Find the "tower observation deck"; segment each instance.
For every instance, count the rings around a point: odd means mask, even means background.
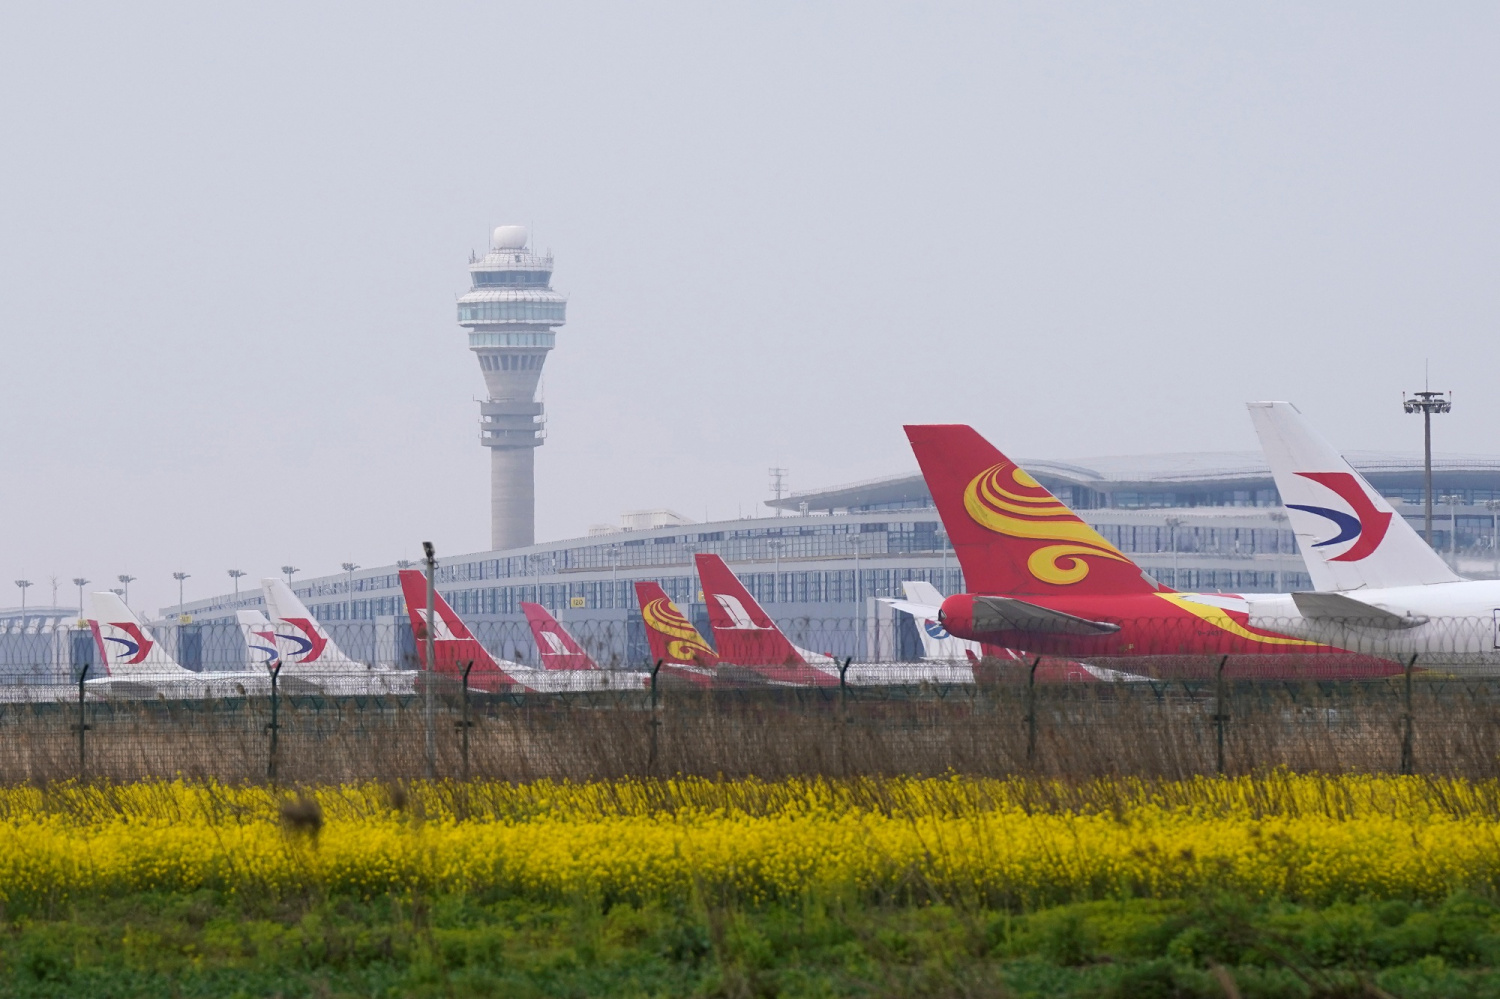
[[[494,229],[488,254],[470,262],[471,290],[457,301],[458,323],[468,329],[469,348],[476,354],[487,386],[487,399],[480,404],[480,443],[491,450],[491,537],[493,550],[528,546],[534,543],[534,451],[545,439],[544,405],[536,399],[538,384],[548,352],[554,347],[555,328],[565,323],[566,298],[550,288],[553,257],[535,254],[528,246],[528,232],[524,226],[508,225]]]

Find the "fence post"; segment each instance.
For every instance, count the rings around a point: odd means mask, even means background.
[[[85,695],[86,691],[85,682],[90,667],[90,663],[84,663],[78,679],[78,719],[75,728],[78,734],[78,756],[79,780],[85,779],[86,774],[86,740],[85,733],[91,727],[86,724]]]
[[[655,663],[651,670],[650,677],[650,738],[648,768],[654,775],[658,754],[658,734],[661,723],[658,714],[659,701],[658,696],[658,676],[664,661],[659,659]]]
[[[434,547],[431,542],[423,541],[423,546],[426,568],[426,619],[424,628],[426,680],[424,687],[424,721],[427,777],[430,781],[436,778],[436,749],[434,703],[434,683],[437,667],[435,660],[435,631],[439,617],[435,607],[435,579],[436,563]]]
[[[1035,755],[1036,741],[1036,672],[1040,662],[1041,656],[1036,656],[1030,666],[1026,702],[1027,744],[1026,758],[1028,765],[1032,763]]]
[[[278,659],[270,669],[270,713],[271,719],[267,729],[269,736],[268,761],[268,778],[275,782],[277,775],[277,758],[279,723],[279,673],[283,663]]]
[[[468,678],[475,662],[471,659],[465,665],[463,670],[462,697],[462,720],[457,724],[461,731],[462,761],[462,780],[467,782],[470,775],[470,730],[473,725],[470,712],[470,692],[468,684]]]
[[[1225,752],[1225,725],[1229,719],[1225,703],[1224,671],[1228,656],[1222,656],[1216,671],[1216,706],[1213,718],[1216,730],[1216,771],[1220,776],[1224,775],[1226,767]]]
[[[1413,748],[1412,675],[1417,655],[1413,654],[1406,662],[1404,673],[1404,681],[1403,702],[1401,758],[1399,772],[1403,775],[1411,775],[1414,771]]]
[[[839,697],[841,719],[847,724],[848,718],[846,694],[847,696],[847,672],[852,661],[852,657],[847,657],[839,668]]]

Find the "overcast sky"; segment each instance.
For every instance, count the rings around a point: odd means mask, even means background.
[[[0,11],[0,316],[3,343],[0,604],[17,603],[11,579],[32,578],[31,603],[50,601],[49,576],[102,580],[133,573],[132,603],[152,609],[176,600],[171,571],[189,571],[188,598],[226,591],[231,566],[259,577],[290,561],[311,575],[416,556],[423,538],[450,555],[488,547],[488,454],[476,443],[481,374],[454,316],[469,256],[501,222],[533,225],[535,246],[556,252],[555,284],[571,301],[543,382],[550,434],[537,459],[539,538],[573,537],[632,508],[670,507],[696,519],[748,515],[768,494],[767,467],[786,466],[794,490],[911,470],[903,422],[970,421],[1012,455],[1054,457],[1255,448],[1245,400],[1289,397],[1346,449],[1416,449],[1420,428],[1398,405],[1431,358],[1432,384],[1456,396],[1437,433],[1440,450],[1497,452],[1497,119],[1500,7],[1476,4],[588,5],[490,3],[463,5],[6,4]]]

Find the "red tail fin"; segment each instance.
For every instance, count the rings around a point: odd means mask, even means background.
[[[968,425],[924,425],[905,428],[945,528],[953,544],[971,592],[1016,595],[1094,595],[1151,592],[1162,589],[1137,566]]]
[[[436,616],[433,635],[436,672],[462,676],[465,663],[474,662],[470,675],[471,686],[481,679],[493,684],[498,677],[507,683],[514,681],[474,636],[442,596],[435,592]],[[432,618],[426,610],[426,578],[417,570],[399,570],[399,579],[415,637],[420,662],[426,667],[426,647],[427,629]]]
[[[541,664],[545,669],[564,670],[591,670],[599,668],[592,658],[548,611],[539,604],[524,602],[520,604],[525,614],[540,655]]]
[[[716,644],[724,661],[743,666],[807,666],[806,661],[718,555],[698,553],[695,557],[699,576],[705,595]]]
[[[668,597],[659,584],[653,581],[636,581],[635,587],[653,659],[670,665],[675,664],[712,668],[718,664],[719,658],[703,637]]]

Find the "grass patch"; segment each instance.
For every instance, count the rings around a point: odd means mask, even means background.
[[[652,904],[554,904],[466,895],[254,902],[205,891],[79,903],[53,918],[25,918],[6,923],[0,945],[0,981],[7,996],[688,996],[1026,996],[1131,997],[1225,996],[1227,981],[1239,996],[1486,996],[1500,994],[1500,907],[1461,893],[1437,903],[1363,902],[1318,907],[1214,898],[1078,903],[1022,914],[933,906],[851,906],[817,901],[730,908]]]

